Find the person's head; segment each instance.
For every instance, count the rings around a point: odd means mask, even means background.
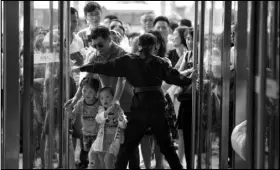
[[[92,42],[92,46],[97,50],[100,55],[103,55],[107,53],[110,47],[111,43],[111,41],[110,32],[108,28],[104,26],[99,26],[95,28],[91,31],[90,39],[91,37]]]
[[[163,16],[159,16],[156,18],[155,19],[153,23],[154,29],[160,31],[164,37],[164,38],[167,42],[167,39],[169,32],[170,23],[167,17]]]
[[[108,15],[106,16],[105,16],[103,21],[104,25],[104,26],[109,27],[110,24],[113,19],[118,19],[118,17],[114,15]]]
[[[133,39],[137,37],[141,34],[137,32],[134,32],[128,35],[129,43],[130,47],[132,45],[132,41],[135,40]]]
[[[110,30],[114,30],[118,32],[119,32],[122,37],[125,35],[125,30],[123,26],[121,25],[113,25]]]
[[[125,32],[125,33],[127,37],[130,33],[131,29],[130,24],[126,23],[123,23],[123,25]]]
[[[112,103],[114,95],[114,92],[112,88],[110,87],[104,87],[100,89],[99,92],[99,99],[103,107],[108,108]]]
[[[71,17],[70,20],[71,18],[70,25],[70,29],[71,33],[75,32],[76,28],[77,30],[78,25],[78,21],[79,15],[78,17],[78,12],[75,8],[71,7],[70,8]]]
[[[120,45],[121,39],[121,34],[118,32],[114,30],[110,30],[110,36],[113,42],[114,42],[119,45]]]
[[[175,29],[180,25],[176,24],[178,23],[172,22],[171,21],[170,26],[172,33],[176,30]]]
[[[147,32],[153,29],[153,22],[155,18],[155,15],[152,13],[147,13],[143,15],[142,15],[140,19],[140,22],[142,26],[142,29],[146,32]]]
[[[186,30],[184,34],[184,38],[185,36],[186,43],[188,50],[193,50],[193,28],[190,28],[186,29]]]
[[[192,24],[190,20],[186,19],[182,19],[180,20],[178,25],[181,26],[193,27],[192,26]]]
[[[92,1],[88,3],[87,3],[85,7],[84,8],[84,12],[87,22],[93,27],[95,27],[99,25],[100,24],[101,16],[102,11],[100,5],[96,2]]]
[[[154,55],[156,55],[163,58],[164,56],[165,58],[166,48],[166,44],[164,39],[162,35],[159,31],[155,30],[150,30],[152,31],[147,32],[153,34],[156,38],[156,44],[155,48]]]
[[[81,89],[82,87],[82,95],[86,102],[90,102],[94,101],[95,97],[96,98],[98,90],[100,85],[98,80],[94,78],[86,77],[83,79],[82,80],[80,84]]]
[[[120,20],[116,19],[113,19],[109,25],[109,29],[113,29],[111,28],[117,26],[122,26],[123,24]]]
[[[149,33],[145,33],[139,36],[139,43],[138,45],[140,54],[141,53],[148,54],[152,54],[155,48],[157,41],[156,37],[153,34]]]
[[[176,48],[180,47],[182,44],[186,49],[187,47],[187,46],[185,38],[185,31],[189,28],[185,26],[179,26],[181,27],[177,27],[174,31],[172,36],[173,46]]]

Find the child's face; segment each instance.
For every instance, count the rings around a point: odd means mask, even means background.
[[[96,91],[94,89],[87,85],[84,85],[82,91],[83,98],[84,98],[86,102],[89,101],[89,102],[93,101],[96,95]]]
[[[103,107],[108,108],[108,106],[110,106],[112,102],[113,98],[113,97],[109,91],[103,91],[100,93],[100,97],[101,105],[102,103]]]

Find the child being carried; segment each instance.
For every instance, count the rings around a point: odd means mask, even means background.
[[[95,120],[99,123],[99,129],[97,137],[91,148],[89,153],[90,163],[89,168],[95,166],[93,165],[96,161],[97,157],[102,165],[108,169],[113,169],[116,157],[119,151],[120,145],[124,141],[124,137],[123,130],[126,128],[127,120],[121,107],[117,104],[113,104],[113,99],[114,93],[111,87],[105,87],[99,90],[99,95],[101,104],[103,105],[99,107],[98,113]]]

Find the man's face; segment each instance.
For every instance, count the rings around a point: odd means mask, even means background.
[[[94,27],[95,27],[99,26],[101,18],[101,11],[97,9],[93,10],[95,11],[89,12],[86,14],[86,19],[89,24]]]
[[[123,25],[119,22],[117,21],[113,21],[109,24],[110,26],[111,29],[113,26],[121,26]]]
[[[155,28],[154,26],[155,30],[156,30],[160,31],[166,40],[167,40],[169,29],[168,23],[164,21],[159,21],[155,24]]]
[[[99,37],[97,38],[92,40],[92,47],[96,49],[99,54],[99,55],[104,56],[107,52],[108,54],[110,46],[111,38],[105,39],[101,37]]]
[[[147,32],[153,29],[153,27],[154,15],[151,14],[147,14],[141,17],[141,19],[142,28],[143,28],[145,32]]]
[[[70,17],[71,20],[70,25],[71,33],[75,32],[76,28],[77,30],[78,22],[78,16],[76,12],[74,13],[76,14],[71,14],[71,19]]]

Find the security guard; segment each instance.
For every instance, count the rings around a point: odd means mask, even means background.
[[[156,42],[156,37],[148,32],[139,37],[139,52],[135,54],[129,54],[112,61],[104,63],[98,63],[88,64],[80,67],[80,71],[85,72],[85,71],[93,73],[103,74],[108,76],[125,77],[134,88],[134,95],[132,101],[131,112],[131,118],[127,125],[125,132],[125,140],[120,149],[116,163],[116,169],[126,169],[128,161],[132,154],[132,151],[138,146],[140,141],[148,128],[151,128],[152,132],[155,136],[161,150],[172,169],[182,169],[182,166],[179,160],[169,134],[169,128],[165,118],[165,99],[161,89],[162,82],[164,81],[169,84],[174,84],[180,86],[185,86],[191,84],[192,80],[196,74],[191,74],[190,78],[180,74],[177,70],[171,68],[168,63],[159,57],[152,55]],[[94,40],[91,41],[94,45]]]

